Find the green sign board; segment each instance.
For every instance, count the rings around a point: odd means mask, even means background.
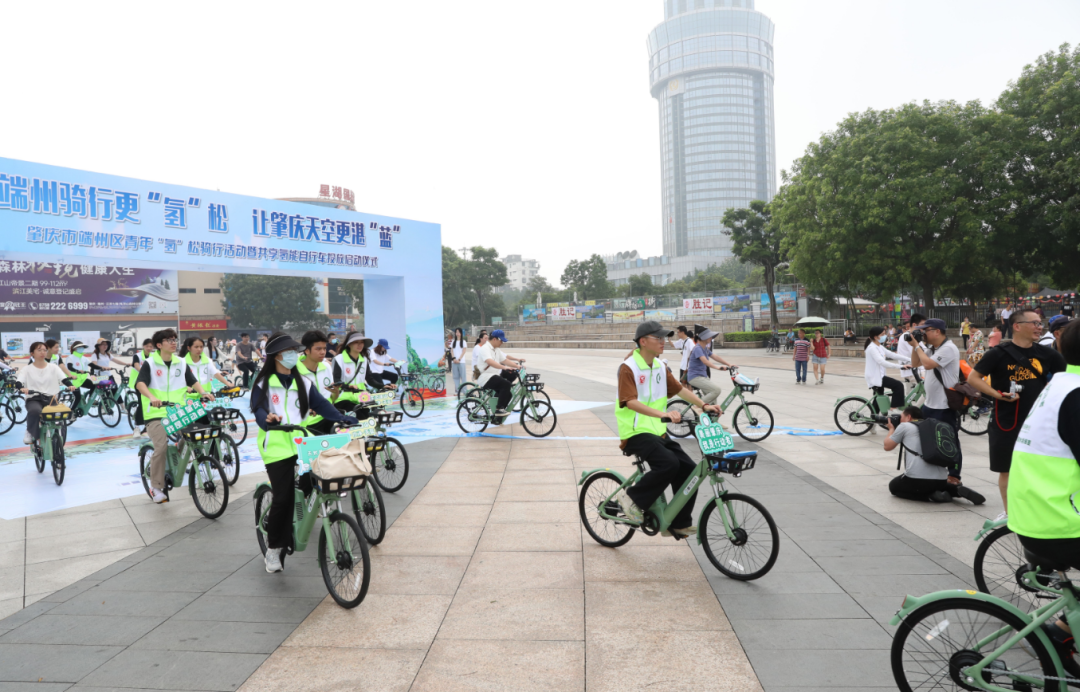
[[[194,422],[206,414],[206,410],[201,404],[192,402],[185,405],[173,407],[169,407],[167,414],[163,421],[163,426],[168,434],[174,434],[180,431],[184,427]]]
[[[734,445],[730,434],[726,432],[720,423],[711,423],[707,416],[702,415],[700,424],[696,427],[695,432],[701,451],[706,455],[719,454],[732,449]]]

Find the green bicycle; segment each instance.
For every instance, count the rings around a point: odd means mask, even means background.
[[[362,483],[365,487],[373,488],[374,484],[364,483],[364,477],[324,480],[311,474],[314,486],[309,496],[305,496],[298,483],[294,487],[295,498],[292,546],[282,553],[282,564],[286,554],[305,551],[317,520],[322,520],[319,534],[318,559],[325,585],[335,602],[346,608],[354,608],[364,600],[369,586],[371,567],[366,535],[352,516],[342,510],[341,500]],[[264,482],[256,488],[254,499],[257,541],[264,556],[267,550],[267,520],[273,497],[271,486]],[[266,429],[299,433],[306,438],[310,433],[301,426],[271,426]],[[308,461],[297,467],[297,482],[301,474],[307,473]],[[299,436],[293,439],[299,445],[303,438]]]
[[[1040,601],[1048,600],[1052,597],[1027,584],[1024,577],[1028,569],[1023,547],[1017,535],[1007,527],[1007,518],[987,520],[974,539],[981,542],[975,554],[973,566],[976,585],[981,592],[996,596],[1026,612],[1034,609]],[[1041,574],[1038,581],[1045,585],[1050,575]]]
[[[1073,631],[1080,625],[1080,606],[1077,590],[1066,573],[1072,565],[1056,563],[1025,550],[1023,571],[1020,580],[1026,587],[1048,598],[1048,602],[1029,613],[998,597],[973,590],[947,590],[919,597],[907,596],[889,624],[899,627],[894,637],[891,654],[891,664],[895,682],[902,692],[935,689],[992,690],[996,692],[1046,690],[1065,692],[1070,687],[1080,686],[1080,679],[1067,677],[1060,654],[1042,626],[1063,611]]]
[[[746,400],[745,395],[755,393],[760,387],[760,381],[738,375],[738,369],[732,366],[728,369],[734,388],[719,406],[726,412],[737,397],[739,405],[732,415],[732,424],[738,435],[747,441],[758,442],[765,440],[773,432],[774,420],[771,411],[767,406],[759,402]],[[682,416],[681,423],[668,423],[667,427],[669,435],[679,438],[688,437],[697,421],[697,412],[690,403],[676,398],[667,403],[666,411],[677,411]],[[700,397],[700,389],[693,390]]]
[[[712,564],[722,573],[731,578],[746,581],[761,578],[773,567],[778,556],[779,536],[775,521],[761,503],[748,496],[730,492],[725,488],[722,473],[738,477],[756,465],[757,451],[734,452],[730,435],[718,424],[710,424],[708,416],[702,415],[699,422],[691,423],[703,452],[703,457],[669,504],[662,494],[652,506],[644,511],[643,520],[639,522],[627,516],[615,498],[618,493],[634,484],[643,476],[646,460],[638,456],[633,463],[638,468],[628,479],[609,469],[596,469],[583,472],[580,480],[579,515],[586,530],[597,543],[606,547],[619,547],[628,542],[637,530],[650,536],[667,531],[671,523],[687,503],[690,494],[705,478],[709,480],[713,493],[699,514],[697,539]],[[671,533],[676,540],[681,540],[677,534]]]
[[[523,366],[519,371],[519,377],[512,387],[512,396],[506,410],[511,413],[520,406],[520,424],[529,435],[540,438],[551,434],[557,424],[557,415],[549,399],[539,397],[543,392],[544,384],[538,381],[539,375],[528,375]],[[473,391],[457,405],[456,419],[460,429],[467,434],[480,434],[491,424],[495,423],[498,406],[498,396],[496,392],[480,388]]]
[[[179,429],[179,434],[184,444],[182,450],[170,440],[167,449],[164,492],[167,498],[171,489],[183,482],[184,474],[188,473],[188,490],[199,512],[206,518],[215,519],[221,516],[227,507],[229,496],[229,485],[219,459],[219,448],[217,444],[222,435],[221,429],[212,425],[195,423]],[[139,453],[140,476],[145,491],[149,497],[153,497],[151,478],[151,459],[154,449],[152,441],[140,446]],[[185,408],[184,405],[161,401],[162,406],[170,408]]]
[[[95,385],[88,393],[84,392],[78,406],[73,406],[73,396],[70,398],[62,396],[61,401],[71,407],[76,419],[85,416],[97,418],[110,429],[119,425],[121,418],[125,413],[122,409],[122,404],[117,401],[117,394],[119,387],[109,375],[98,380],[90,379]]]
[[[51,464],[54,480],[58,486],[63,484],[66,468],[66,463],[64,449],[66,442],[66,433],[68,424],[73,420],[73,411],[41,412],[38,438],[33,441],[32,447],[37,473],[43,473],[46,463]],[[28,396],[33,397],[37,396],[53,399],[53,397],[28,389]]]
[[[374,412],[375,429],[368,441],[368,451],[375,483],[386,492],[395,493],[403,487],[409,475],[409,458],[404,446],[400,441],[386,434],[386,430],[392,425],[402,421],[402,411],[383,411]]]
[[[883,388],[876,386],[872,400],[859,396],[847,396],[837,400],[834,409],[834,420],[838,428],[847,435],[858,436],[868,433],[876,424],[884,428],[885,424],[880,417],[886,415],[890,409],[891,403],[890,397],[885,394]],[[917,369],[911,371],[916,382],[915,386],[905,398],[901,409],[915,404],[925,396],[925,385]]]
[[[12,372],[5,378],[0,395],[0,434],[6,433],[15,424],[21,424],[25,422],[27,416],[26,401],[21,392],[22,385]],[[8,420],[5,424],[4,419]]]

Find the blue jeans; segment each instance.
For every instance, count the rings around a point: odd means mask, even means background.
[[[960,478],[962,466],[962,450],[960,447],[960,431],[959,418],[957,412],[951,409],[941,409],[929,408],[924,404],[921,408],[924,418],[931,418],[940,420],[952,427],[957,437],[957,448],[959,453],[955,467],[949,468],[949,475]]]
[[[797,380],[797,382],[805,382],[807,377],[808,361],[803,361],[795,360],[795,369]]]

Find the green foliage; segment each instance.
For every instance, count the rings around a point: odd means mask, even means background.
[[[452,248],[442,246],[443,317],[444,325],[460,325],[475,321],[477,313],[474,303],[466,284],[461,266],[464,262]]]
[[[572,260],[566,267],[560,279],[562,285],[572,291],[576,291],[578,300],[593,300],[613,297],[614,288],[607,278],[607,266],[603,259],[597,254],[593,254],[589,259],[584,261]]]
[[[724,338],[725,342],[734,342],[732,343],[744,342],[765,341],[771,338],[772,331],[753,331],[751,332],[728,332],[724,333]]]
[[[493,314],[489,309],[497,306],[502,311],[502,299],[492,292],[494,288],[505,285],[508,279],[507,268],[500,260],[496,249],[476,246],[470,248],[471,258],[459,265],[464,287],[472,292],[475,299],[481,324],[489,324],[488,318]]]
[[[627,296],[642,296],[651,294],[655,292],[651,276],[645,273],[635,275],[631,275],[628,279],[628,283],[626,284]],[[669,291],[666,286],[665,292]]]
[[[309,278],[251,274],[224,274],[219,283],[223,295],[222,304],[223,312],[236,328],[275,328],[306,329],[323,326],[325,319],[316,312],[318,295],[314,279]]]
[[[773,326],[778,324],[777,308],[774,293],[777,268],[786,263],[787,253],[783,246],[784,235],[783,226],[779,221],[773,219],[770,205],[762,201],[756,200],[750,202],[749,208],[740,209],[730,208],[725,212],[722,221],[726,228],[725,233],[731,237],[733,242],[732,251],[735,257],[746,263],[756,265],[762,268],[765,288],[770,300],[770,315]]]
[[[341,280],[340,285],[341,291],[352,299],[354,309],[360,313],[364,312],[364,280],[349,280]]]
[[[729,273],[717,265],[713,265],[704,270],[698,270],[691,276],[668,283],[661,287],[657,287],[651,292],[668,294],[681,293],[706,293],[741,288],[742,284],[731,279]],[[628,296],[643,295],[640,293],[627,293]]]

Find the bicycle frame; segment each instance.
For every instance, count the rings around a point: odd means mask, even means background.
[[[887,395],[883,394],[864,399],[863,405],[853,414],[858,417],[858,422],[867,423],[874,423],[873,415],[876,415],[870,407],[871,402],[875,403],[878,411],[887,413],[891,407],[891,398]],[[920,380],[905,398],[902,408],[913,404],[925,396],[925,384]],[[834,407],[844,400],[852,397],[844,396],[837,399],[834,403]]]
[[[190,464],[204,456],[209,456],[207,446],[208,442],[193,441],[185,439],[183,453],[171,442],[167,443],[166,472],[172,477],[172,487],[178,487],[187,471]],[[154,450],[153,442],[148,442],[140,447],[140,455],[144,449]]]
[[[61,428],[66,427],[64,424],[42,419],[39,421],[39,434],[38,441],[41,447],[42,457],[45,461],[49,462],[53,461],[53,451],[51,442],[54,435],[61,435],[62,441],[66,444]]]
[[[512,384],[512,396],[505,409],[511,413],[524,398],[528,400],[527,407],[531,414],[535,416],[535,398],[520,377],[518,382]],[[484,390],[483,396],[470,392],[468,396],[478,398],[482,402],[484,414],[489,419],[493,418],[497,407],[498,394],[491,390]],[[477,393],[484,388],[476,388]]]
[[[1024,574],[1024,581],[1033,588],[1060,596],[1028,614],[1002,599],[975,590],[954,590],[940,591],[920,597],[906,596],[900,609],[890,621],[890,626],[898,626],[905,617],[915,610],[927,604],[946,599],[961,598],[981,601],[997,605],[1019,618],[1027,624],[975,665],[964,669],[965,681],[974,687],[994,692],[1012,692],[1004,688],[983,682],[982,675],[984,669],[1025,638],[1033,634],[1042,641],[1055,662],[1057,677],[1065,677],[1065,672],[1055,648],[1041,626],[1064,608],[1070,628],[1080,626],[1080,603],[1069,588],[1055,589],[1040,585],[1037,581],[1038,571],[1031,571]],[[977,652],[999,639],[1012,628],[1005,627],[973,644],[972,649]],[[1042,679],[1016,674],[1015,679],[1031,684],[1042,685]]]
[[[316,520],[321,520],[328,545],[333,545],[329,516],[331,512],[327,508],[334,508],[345,513],[341,506],[342,492],[347,497],[350,491],[342,491],[341,493],[325,494],[318,490],[313,489],[310,496],[306,498],[300,488],[294,486],[293,539],[293,552],[303,552],[307,548]],[[259,532],[266,536],[266,532],[263,528],[265,517],[270,508],[269,502],[256,527]],[[297,520],[295,506],[301,506],[303,515],[301,519]],[[268,483],[263,482],[258,485],[270,487]]]

